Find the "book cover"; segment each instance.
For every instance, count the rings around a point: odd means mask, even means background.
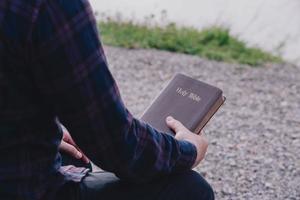
[[[165,120],[167,116],[172,116],[181,122],[186,127],[198,135],[206,124],[225,101],[222,90],[206,83],[202,82],[182,74],[176,74],[146,110],[142,115],[141,120],[148,123],[159,131],[175,134],[167,126]]]

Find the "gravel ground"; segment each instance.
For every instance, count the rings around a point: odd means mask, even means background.
[[[227,102],[206,127],[205,131],[210,142],[209,149],[205,160],[197,169],[212,185],[216,194],[216,199],[300,199],[300,68],[286,64],[280,65],[268,65],[256,68],[231,64],[226,64],[202,59],[198,57],[153,50],[128,50],[119,48],[105,47],[112,72],[118,84],[125,103],[133,114],[138,118],[175,72],[181,72],[222,88],[227,98]]]

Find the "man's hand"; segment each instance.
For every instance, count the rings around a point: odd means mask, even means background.
[[[197,157],[195,163],[194,162],[193,168],[199,165],[199,164],[204,158],[207,150],[208,144],[207,140],[206,139],[203,134],[197,135],[188,130],[182,123],[170,116],[166,118],[166,122],[169,128],[170,128],[176,133],[175,138],[179,140],[184,140],[189,142],[195,145],[197,150]]]
[[[89,159],[85,156],[76,144],[72,138],[70,134],[65,127],[62,126],[63,130],[63,137],[60,146],[59,145],[59,150],[66,153],[75,158],[81,160],[85,163],[89,163]]]

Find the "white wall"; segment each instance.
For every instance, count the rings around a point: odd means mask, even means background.
[[[180,25],[193,26],[200,29],[206,26],[217,25],[223,25],[229,27],[233,34],[237,35],[251,45],[256,45],[266,50],[273,52],[278,52],[278,47],[284,45],[281,49],[282,56],[290,61],[300,64],[300,0],[108,0],[91,0],[94,9],[100,13],[106,13],[106,15],[114,15],[120,12],[123,18],[132,19],[139,21],[144,21],[146,16],[155,15],[158,22],[161,22],[161,12],[166,9],[168,21],[175,22]]]

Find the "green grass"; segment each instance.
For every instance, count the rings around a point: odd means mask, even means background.
[[[200,31],[193,28],[184,27],[180,28],[173,24],[171,24],[165,27],[151,27],[144,25],[137,25],[131,22],[119,22],[111,20],[99,23],[102,37],[104,44],[129,48],[151,48],[165,50],[169,51],[201,56],[213,60],[234,63],[249,64],[247,65],[255,66],[270,62],[279,62],[283,61],[280,57],[274,56],[257,48],[249,48],[245,43],[230,35],[229,31],[230,30],[218,27],[212,27]]]

